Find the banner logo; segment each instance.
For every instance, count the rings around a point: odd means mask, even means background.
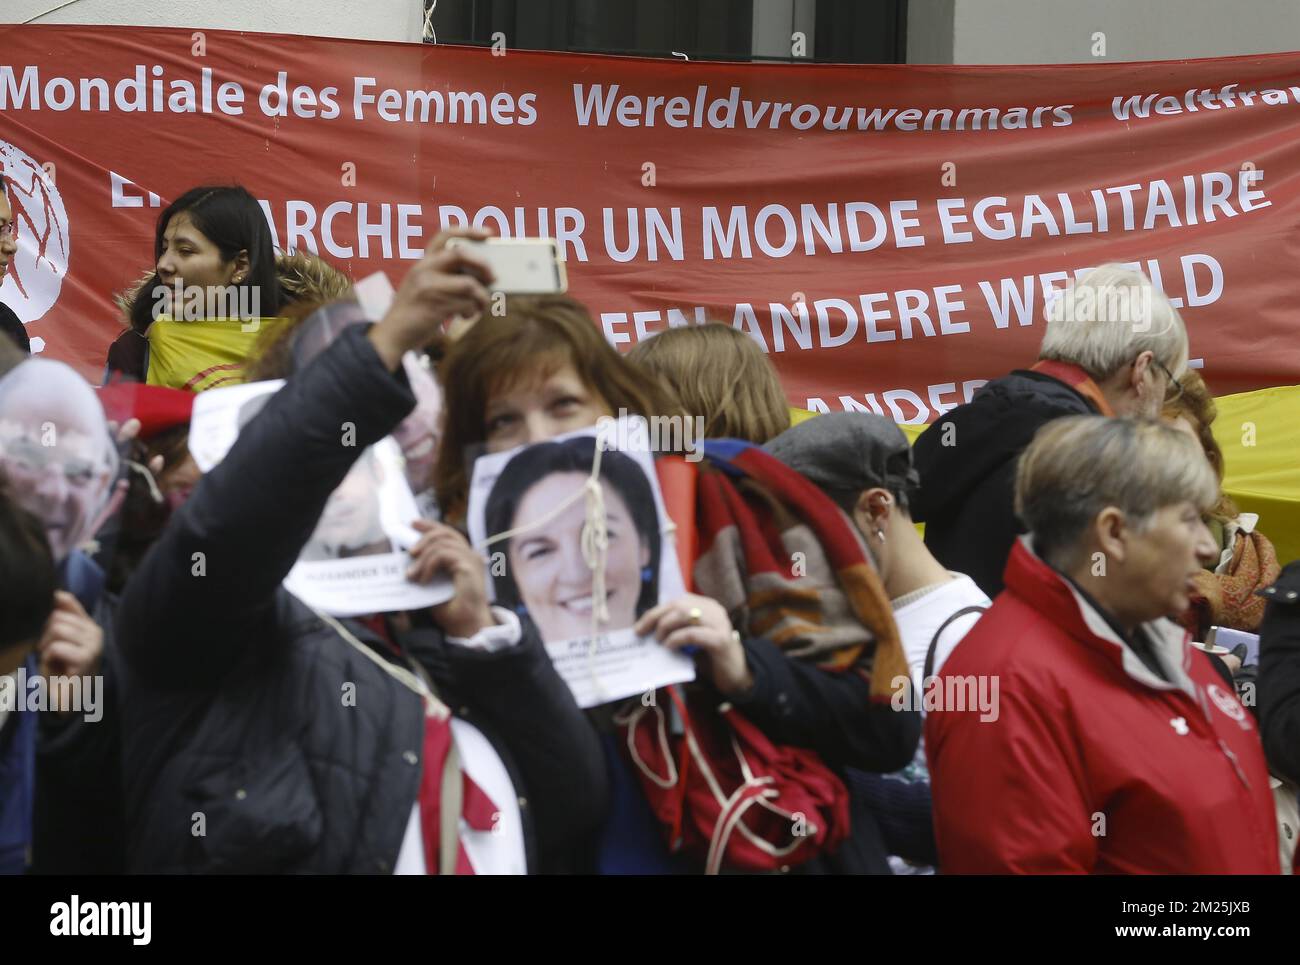
[[[57,302],[69,264],[70,236],[67,212],[54,182],[36,161],[13,144],[0,140],[0,171],[12,211],[18,249],[0,287],[0,301],[12,309],[25,325],[39,319]]]

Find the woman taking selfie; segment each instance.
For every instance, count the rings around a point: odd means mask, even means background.
[[[482,308],[488,276],[481,263],[445,249],[442,234],[406,276],[388,313],[375,325],[349,325],[300,368],[247,424],[222,462],[204,476],[127,584],[117,619],[131,676],[123,716],[123,765],[132,871],[150,872],[476,873],[566,869],[578,842],[588,839],[604,808],[605,784],[600,747],[536,636],[514,614],[487,605],[482,561],[452,529],[419,519],[407,579],[424,584],[440,574],[452,581],[452,598],[424,611],[341,620],[307,608],[281,586],[338,489],[368,446],[391,434],[417,404],[403,362],[451,316]],[[340,425],[356,434],[340,445]]]

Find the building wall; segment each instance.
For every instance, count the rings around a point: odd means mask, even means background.
[[[922,64],[954,64],[953,52],[955,9],[956,0],[908,0],[906,14],[906,62]]]
[[[814,50],[816,6],[815,0],[760,0],[753,4],[753,22],[752,49],[755,60],[765,57],[788,58],[792,55],[792,36],[797,30],[805,34],[806,50]]]
[[[0,23],[115,24],[141,26],[169,26],[204,29],[224,29],[354,38],[358,39],[419,42],[422,35],[422,0],[215,0],[79,0],[61,8],[62,0],[0,0]]]
[[[1158,60],[1243,55],[1300,50],[1300,2],[1289,0],[1033,0],[947,0],[954,7],[951,60],[941,61],[960,64],[1015,64]],[[941,0],[909,0],[909,8],[919,8],[923,17],[934,17],[932,8],[943,5]],[[1093,56],[1094,33],[1105,34],[1106,56]],[[909,62],[913,51],[909,33]]]
[[[1012,64],[1177,59],[1300,50],[1300,2],[1293,0],[956,0],[907,0],[907,61],[911,63]],[[0,24],[24,22],[145,25],[244,30],[415,42],[422,37],[422,0],[79,0],[61,7],[62,0],[0,0]],[[754,13],[754,56],[788,55],[791,28],[805,30],[811,45],[815,0],[758,0]],[[1105,57],[1093,56],[1095,33],[1105,34]]]

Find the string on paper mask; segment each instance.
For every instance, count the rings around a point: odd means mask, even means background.
[[[530,522],[487,537],[478,547],[482,552],[495,543],[510,539],[540,527],[557,518],[580,498],[585,498],[584,520],[580,536],[580,547],[584,562],[592,572],[592,613],[587,655],[588,669],[593,687],[598,696],[603,696],[605,690],[596,671],[595,655],[600,625],[609,621],[605,582],[608,545],[608,536],[604,494],[600,481],[600,467],[603,447],[598,441],[594,449],[591,472],[580,488],[547,513]]]

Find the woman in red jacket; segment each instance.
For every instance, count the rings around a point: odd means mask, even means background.
[[[1165,617],[1185,611],[1203,562],[1218,552],[1201,516],[1218,495],[1214,474],[1193,442],[1175,429],[1153,422],[1083,416],[1056,420],[1040,430],[1019,464],[1015,508],[1031,532],[1015,544],[1004,573],[1005,589],[949,658],[935,684],[927,681],[925,741],[932,776],[936,833],[941,867],[951,873],[1278,873],[1278,848],[1269,778],[1254,722],[1204,653],[1190,647],[1187,633]]]

